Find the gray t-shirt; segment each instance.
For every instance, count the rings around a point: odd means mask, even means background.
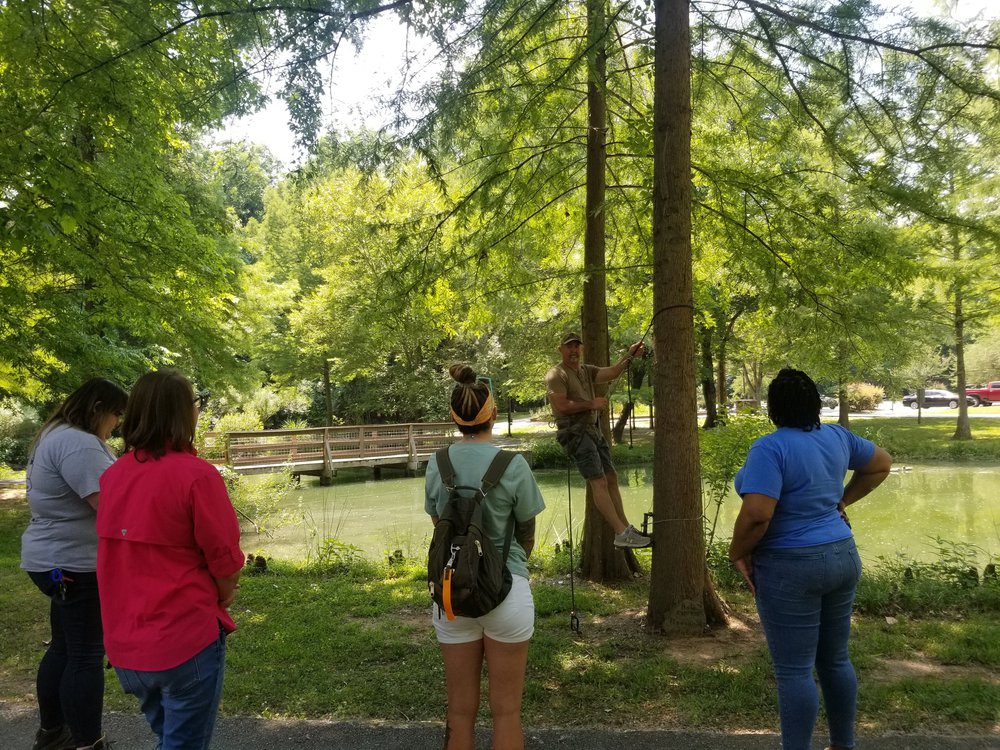
[[[27,497],[32,515],[30,523],[22,536],[22,569],[33,572],[41,572],[57,568],[78,572],[92,572],[96,570],[97,537],[96,530],[96,512],[83,498],[99,491],[99,477],[116,460],[105,443],[95,435],[68,425],[58,425],[47,430],[38,441],[28,463],[27,474]]]

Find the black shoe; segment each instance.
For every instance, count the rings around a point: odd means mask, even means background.
[[[76,746],[69,728],[65,725],[63,725],[57,729],[47,730],[39,728],[36,735],[32,750],[74,750]]]

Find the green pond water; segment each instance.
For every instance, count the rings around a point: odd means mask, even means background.
[[[851,521],[862,557],[867,561],[900,553],[920,561],[936,558],[935,537],[982,547],[981,562],[990,554],[1000,557],[1000,465],[908,464],[894,471],[880,488],[850,509]],[[363,550],[367,556],[378,557],[399,548],[407,557],[424,555],[432,526],[423,509],[423,478],[363,479],[360,473],[352,479],[340,476],[332,486],[321,488],[315,478],[303,477],[301,487],[287,495],[285,506],[296,521],[274,531],[272,536],[244,533],[244,550],[285,559],[305,559],[318,541],[332,537]],[[584,510],[585,488],[583,480],[574,472],[568,488],[566,470],[544,470],[535,472],[547,506],[537,521],[538,545],[553,545],[567,536],[569,497],[572,501],[574,535],[580,532]],[[652,466],[623,468],[621,472],[623,499],[629,519],[638,527],[652,503]],[[720,510],[717,537],[728,538],[739,507],[739,498],[732,492]]]

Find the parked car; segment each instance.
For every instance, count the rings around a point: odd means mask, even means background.
[[[924,392],[924,399],[923,403],[924,407],[939,406],[946,406],[953,409],[957,408],[959,404],[959,398],[958,394],[946,390],[936,389],[926,389]],[[917,395],[913,394],[903,396],[902,402],[904,406],[908,406],[915,409],[918,408]],[[973,398],[967,395],[966,399],[968,404],[973,404]]]
[[[972,406],[977,406],[982,405],[989,406],[995,401],[1000,401],[1000,381],[992,381],[984,385],[971,387],[966,389],[966,394],[972,401]]]

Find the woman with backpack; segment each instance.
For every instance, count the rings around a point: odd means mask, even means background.
[[[478,618],[455,615],[437,604],[433,605],[433,623],[441,650],[446,676],[447,704],[445,750],[472,750],[475,746],[475,721],[480,701],[480,682],[484,658],[489,674],[489,701],[493,725],[492,750],[519,750],[524,747],[521,708],[529,642],[534,630],[534,605],[528,581],[527,559],[534,544],[535,518],[545,507],[540,491],[524,457],[516,455],[482,502],[483,533],[499,552],[508,547],[506,566],[511,576],[510,591],[496,607]],[[500,450],[492,445],[492,430],[497,411],[489,388],[468,365],[456,364],[449,371],[456,384],[451,397],[451,416],[463,438],[448,448],[447,458],[453,469],[452,486],[482,487],[482,481]],[[435,526],[448,511],[452,493],[445,484],[436,456],[427,465],[425,485],[425,509]]]

